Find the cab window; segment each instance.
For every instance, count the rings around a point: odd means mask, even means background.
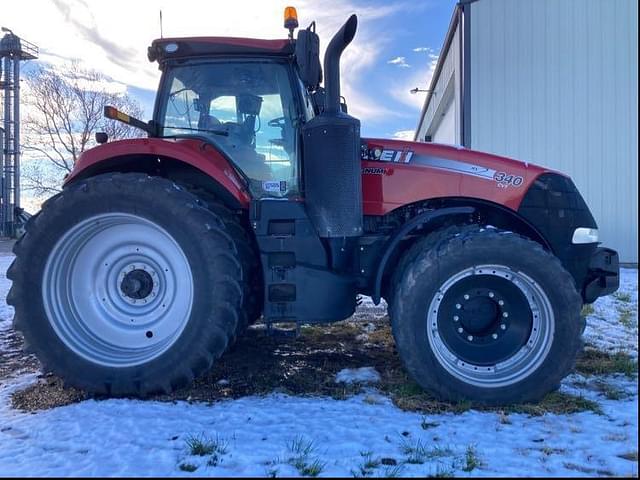
[[[235,62],[215,62],[175,66],[167,73],[168,79],[164,83],[167,89],[161,115],[162,136],[195,135],[208,138],[223,151],[240,170],[249,178],[251,192],[256,197],[284,197],[298,194],[298,142],[295,126],[298,116],[287,65],[274,62],[239,61]]]

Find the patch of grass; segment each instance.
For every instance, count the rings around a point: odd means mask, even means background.
[[[421,421],[421,427],[423,430],[427,430],[431,428],[434,428],[440,425],[440,423],[438,422],[430,422],[425,418],[427,417],[423,417]]]
[[[406,411],[418,412],[430,415],[450,412],[457,413],[462,413],[468,411],[472,406],[470,402],[464,401],[456,403],[442,401],[437,399],[423,389],[414,381],[409,376],[399,362],[392,368],[388,367],[382,370],[381,374],[382,380],[379,385],[380,389],[391,397],[394,404],[399,408]]]
[[[190,455],[199,456],[205,456],[214,454],[223,455],[227,453],[228,441],[225,440],[217,436],[214,438],[210,438],[203,434],[201,434],[196,436],[192,435],[188,437],[185,441]]]
[[[435,472],[427,475],[428,478],[451,478],[455,476],[455,470],[453,466],[449,467],[446,467],[440,464],[438,464]]]
[[[597,381],[593,384],[596,389],[604,395],[607,399],[612,400],[621,400],[629,397],[629,394],[622,389],[616,387],[604,381]]]
[[[222,461],[221,457],[217,454],[213,454],[207,461],[207,466],[212,467],[216,467]]]
[[[287,459],[287,463],[298,470],[299,474],[303,476],[314,477],[318,476],[323,470],[326,464],[317,457],[313,458],[309,458],[317,450],[312,440],[305,440],[303,436],[297,436],[292,441],[287,444],[287,448],[292,455],[292,456]]]
[[[287,444],[287,450],[296,456],[307,456],[314,452],[316,448],[312,440],[307,440],[302,436],[297,436]]]
[[[464,462],[462,468],[462,470],[466,472],[470,472],[482,465],[482,462],[475,447],[471,445],[466,448],[464,458]]]
[[[591,411],[597,414],[602,414],[602,409],[598,403],[580,396],[559,392],[552,392],[544,397],[541,401],[535,404],[523,404],[510,406],[508,410],[513,413],[522,413],[534,416],[540,416],[546,413],[563,414],[570,414],[585,411]]]
[[[629,461],[638,462],[638,452],[637,450],[635,451],[629,452],[622,454],[617,455],[618,457]]]
[[[212,441],[203,435],[193,436],[188,437],[185,441],[190,455],[199,456],[205,456],[213,453],[215,449]]]
[[[186,462],[184,462],[179,465],[179,469],[186,472],[193,472],[197,470],[198,466],[194,464]]]
[[[627,303],[631,301],[631,295],[626,292],[618,291],[613,294],[616,299],[622,302],[623,302]]]
[[[384,473],[383,477],[390,478],[396,478],[400,476],[402,474],[403,470],[403,466],[401,465],[398,465],[394,466],[390,466],[384,469]]]
[[[363,468],[369,470],[377,468],[380,464],[380,460],[373,457],[373,453],[371,452],[362,452],[360,453],[363,458]]]
[[[618,319],[621,324],[627,328],[633,328],[634,326],[632,319],[636,313],[637,309],[624,305],[618,305],[617,307],[618,315],[619,313]]]
[[[369,451],[364,451],[359,453],[363,459],[362,463],[357,470],[351,470],[352,476],[356,478],[370,477],[374,474],[374,470],[380,466],[380,460],[373,457],[373,452]]]
[[[581,311],[581,316],[583,316],[583,317],[591,315],[595,313],[595,310],[592,304],[584,304]]]
[[[550,446],[544,446],[541,450],[542,453],[546,456],[550,456],[553,454],[563,454],[567,451],[565,449],[549,447]]]
[[[602,476],[612,477],[615,475],[608,470],[602,469],[598,469],[584,466],[568,462],[564,462],[563,465],[566,469],[571,470],[578,471],[587,474],[591,475],[596,474]]]
[[[405,463],[410,464],[422,464],[429,460],[452,456],[454,452],[448,447],[444,447],[437,445],[428,448],[420,439],[412,442],[404,438],[400,446],[401,450],[406,457],[405,459]]]
[[[303,466],[303,468],[299,469],[299,473],[303,476],[310,477],[317,477],[323,470],[327,463],[321,461],[317,457],[314,461]]]
[[[576,371],[583,375],[606,375],[620,373],[632,378],[638,375],[638,363],[626,353],[620,352],[610,353],[591,348],[585,348],[576,360]]]

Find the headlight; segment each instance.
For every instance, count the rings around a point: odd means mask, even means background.
[[[579,244],[598,243],[598,229],[588,228],[584,227],[576,228],[573,234],[572,241],[573,244]]]

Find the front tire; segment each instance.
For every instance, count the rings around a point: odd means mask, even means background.
[[[170,181],[141,174],[106,174],[76,182],[45,203],[40,213],[27,224],[25,234],[13,249],[17,257],[7,273],[13,284],[7,300],[15,308],[14,327],[23,333],[26,342],[41,361],[45,370],[53,371],[69,384],[94,393],[119,396],[168,392],[186,385],[210,367],[232,341],[240,329],[245,281],[237,247],[229,233],[227,223],[202,204],[197,197]]]
[[[395,289],[391,311],[393,331],[399,353],[408,371],[422,387],[433,392],[442,399],[454,401],[469,399],[482,404],[493,405],[537,401],[559,386],[560,381],[571,371],[580,345],[580,297],[575,288],[573,279],[556,258],[537,243],[513,233],[492,229],[467,227],[445,229],[417,242],[404,254],[412,261],[400,262],[400,270],[394,275]]]

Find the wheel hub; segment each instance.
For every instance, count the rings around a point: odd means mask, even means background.
[[[464,329],[470,333],[476,335],[485,335],[493,331],[502,317],[501,316],[500,308],[497,302],[487,296],[486,297],[479,294],[471,293],[464,296],[470,298],[463,304],[463,313],[461,323]]]
[[[152,292],[154,284],[153,278],[147,271],[140,269],[134,269],[125,274],[120,285],[121,291],[128,297],[135,300],[139,300],[147,298]]]

